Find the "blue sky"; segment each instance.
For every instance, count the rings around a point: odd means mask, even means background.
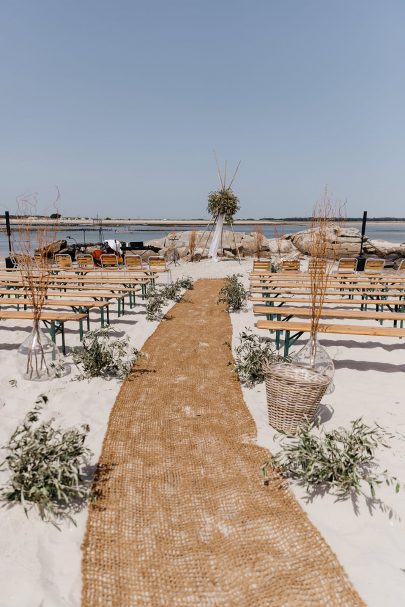
[[[401,0],[150,0],[0,0],[0,210],[14,210],[18,194],[38,191],[41,210],[49,207],[57,184],[61,192],[60,211],[67,215],[129,217],[204,217],[208,192],[218,186],[213,150],[232,167],[242,160],[235,186],[242,205],[240,217],[308,215],[326,183],[335,198],[348,201],[347,215],[359,215],[367,208],[370,215],[405,216],[405,83],[403,62],[405,55],[405,3]]]

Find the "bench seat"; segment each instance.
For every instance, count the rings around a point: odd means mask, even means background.
[[[84,313],[79,313],[57,312],[42,310],[41,312],[40,319],[49,329],[52,339],[56,344],[56,334],[61,332],[62,340],[62,350],[65,355],[65,346],[64,323],[70,321],[74,321],[79,322],[80,339],[82,340],[83,336],[83,321],[88,316]],[[31,311],[22,311],[0,310],[0,320],[34,320],[34,313]]]
[[[396,337],[400,338],[405,337],[405,329],[401,328],[361,325],[328,324],[324,323],[319,323],[317,331],[321,333],[348,335],[356,335],[390,337]],[[311,331],[311,323],[300,321],[280,321],[260,320],[254,325],[259,329],[266,329],[272,331],[276,331],[276,347],[279,347],[279,340],[280,332],[285,331],[284,355],[288,356],[290,347],[303,333]],[[292,330],[296,332],[296,335],[291,335]]]

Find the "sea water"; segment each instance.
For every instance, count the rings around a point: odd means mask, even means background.
[[[170,232],[179,232],[189,230],[205,230],[208,226],[180,225],[170,224],[164,228],[138,226],[112,226],[102,230],[102,239],[117,239],[125,242],[138,241],[146,242],[150,240],[160,239],[164,237]],[[367,224],[366,236],[371,239],[378,240],[386,240],[395,243],[405,242],[405,223],[381,223]],[[80,228],[76,228],[57,231],[56,239],[65,239],[70,244],[87,244],[100,242],[100,235],[99,230]],[[290,223],[292,224],[262,225],[264,235],[268,238],[273,238],[307,229],[307,225]],[[6,232],[1,231],[0,236],[0,258],[8,255],[8,241]],[[234,231],[250,233],[258,229],[258,225],[234,225]],[[361,229],[361,223],[351,222],[346,226]],[[18,237],[16,229],[12,227],[13,234]],[[35,233],[31,239],[35,244]]]

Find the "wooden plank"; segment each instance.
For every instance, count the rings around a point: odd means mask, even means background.
[[[390,290],[384,291],[369,289],[362,291],[356,291],[333,289],[326,289],[326,295],[338,296],[336,295],[345,296],[352,296],[361,294],[365,295],[383,297],[405,297],[405,290],[391,291]],[[251,293],[256,293],[267,294],[272,296],[277,295],[306,295],[310,296],[311,292],[309,288],[305,289],[277,289],[265,290],[264,289],[251,289]]]
[[[360,319],[390,320],[401,321],[405,321],[405,313],[388,311],[380,312],[369,310],[340,310],[328,308],[323,308],[321,314],[322,318]],[[312,314],[311,308],[303,307],[288,307],[282,306],[278,307],[254,306],[253,310],[254,314],[266,315],[297,316],[310,317]]]
[[[405,329],[401,329],[392,327],[373,326],[347,325],[328,324],[320,323],[317,330],[322,333],[357,335],[376,336],[399,337],[405,337]],[[289,331],[309,332],[312,324],[300,321],[290,321],[287,323],[284,321],[274,321],[260,320],[255,323],[256,328],[263,329]]]
[[[55,307],[82,307],[91,309],[92,308],[102,308],[111,305],[110,302],[104,301],[89,301],[62,299],[56,300],[46,299],[44,305],[44,309],[48,306]],[[0,306],[15,305],[23,305],[32,306],[32,300],[28,298],[16,297],[14,298],[0,299]]]
[[[360,305],[401,305],[405,306],[405,300],[393,299],[378,299],[373,300],[369,299],[355,299],[331,298],[327,297],[324,301],[325,304],[333,304],[353,306]],[[249,298],[254,303],[260,303],[271,302],[275,304],[280,303],[289,303],[293,304],[298,303],[310,304],[312,300],[308,297],[296,297],[292,296],[290,297],[263,297]],[[279,306],[267,306],[267,309],[276,308]]]
[[[42,311],[40,318],[41,320],[54,321],[77,321],[82,320],[87,318],[87,315],[84,313],[69,313],[46,311]],[[30,311],[16,311],[2,310],[0,313],[0,319],[13,319],[17,320],[19,319],[34,320],[34,313]]]
[[[89,297],[115,299],[121,299],[125,298],[125,293],[121,294],[105,291],[89,291],[85,289],[77,292],[73,290],[69,287],[67,292],[63,291],[56,291],[52,288],[48,289],[47,294],[48,297],[57,297],[64,298],[68,297],[75,298],[87,298]],[[25,297],[29,292],[25,289],[13,289],[0,289],[0,295],[5,297],[19,295]]]

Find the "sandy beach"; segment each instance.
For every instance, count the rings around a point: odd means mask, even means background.
[[[379,501],[367,502],[361,497],[356,505],[349,501],[340,502],[328,495],[308,501],[302,488],[292,485],[292,489],[301,505],[337,556],[357,591],[369,607],[395,607],[405,604],[405,489],[396,494],[391,487],[382,486],[378,492]],[[360,416],[368,423],[376,422],[393,434],[391,449],[381,449],[377,455],[382,468],[405,482],[405,446],[404,345],[401,340],[389,338],[348,337],[331,335],[320,339],[335,362],[335,391],[322,399],[321,414],[326,427],[331,428],[346,424]],[[0,607],[78,607],[80,603],[81,581],[81,545],[84,535],[87,513],[85,508],[75,516],[76,526],[64,521],[60,531],[41,521],[35,510],[31,510],[27,519],[22,508],[16,507],[1,509],[0,526],[0,546],[2,565],[0,572]],[[110,412],[120,387],[120,382],[98,379],[74,381],[77,371],[68,355],[70,373],[65,377],[42,383],[27,382],[18,376],[15,366],[16,350],[31,329],[29,323],[8,321],[0,323],[0,445],[4,444],[40,394],[47,394],[49,401],[45,416],[53,415],[61,425],[68,427],[85,423],[90,425],[88,444],[94,454],[91,463],[96,464],[101,448]],[[250,258],[240,264],[235,261],[206,261],[172,267],[173,278],[183,275],[192,276],[194,280],[204,277],[222,277],[236,272],[242,274],[247,286],[252,263]],[[275,452],[279,449],[274,430],[268,424],[264,384],[251,389],[243,388],[245,402],[257,424],[257,443]],[[137,306],[120,318],[112,311],[112,325],[119,335],[129,334],[132,345],[140,349],[159,323],[145,321],[144,304],[139,297]],[[234,346],[240,332],[255,323],[251,301],[246,311],[231,314]],[[69,326],[66,334],[67,346],[79,345],[78,332]],[[2,483],[7,475],[4,471],[0,477]],[[305,343],[305,335],[299,343]]]

